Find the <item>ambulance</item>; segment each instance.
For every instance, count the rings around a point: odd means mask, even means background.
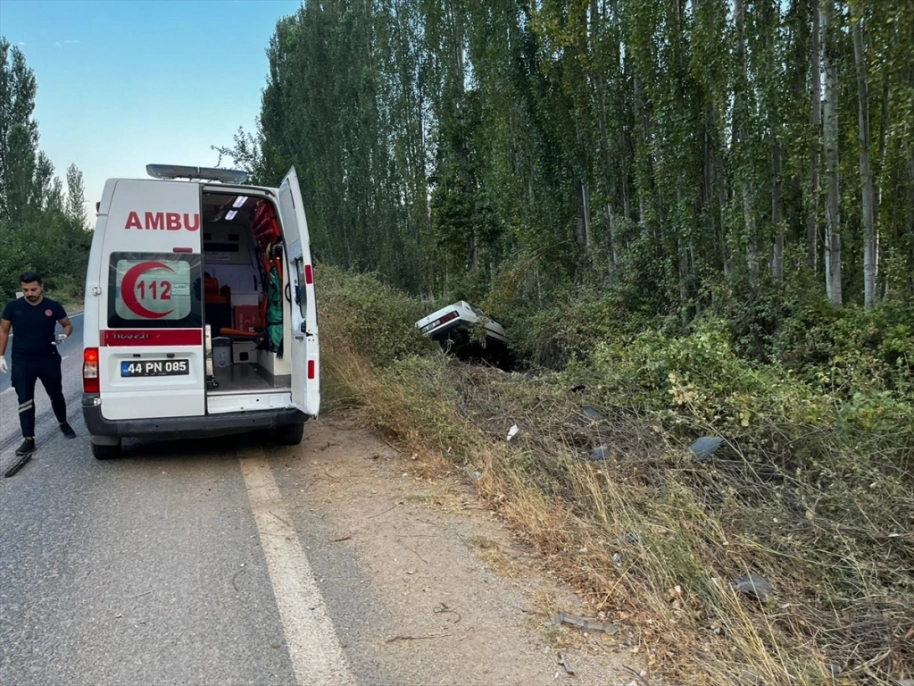
[[[246,173],[233,170],[155,164],[146,166],[150,179],[109,179],[98,207],[86,281],[82,409],[96,459],[117,458],[124,438],[202,438],[268,429],[275,444],[294,445],[301,441],[305,421],[318,415],[320,403],[318,325],[309,237],[303,203],[295,168],[291,169],[278,189],[245,185]]]

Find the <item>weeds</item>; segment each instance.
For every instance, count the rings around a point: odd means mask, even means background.
[[[711,327],[693,344],[657,336],[630,349],[605,347],[593,356],[594,366],[572,363],[563,373],[514,374],[452,362],[438,352],[389,359],[383,366],[370,364],[359,352],[361,343],[325,329],[325,358],[347,401],[366,405],[385,434],[444,458],[473,475],[481,496],[591,602],[594,610],[635,630],[651,668],[673,680],[694,684],[893,684],[914,674],[914,487],[909,469],[914,446],[909,403],[896,394],[891,400],[895,419],[868,424],[847,420],[847,407],[772,367],[751,366],[738,359]],[[693,438],[708,433],[724,436],[723,448],[703,462],[686,448]],[[750,573],[766,578],[774,591],[761,599],[738,592],[733,581]],[[521,429],[509,443],[505,438],[513,423]]]

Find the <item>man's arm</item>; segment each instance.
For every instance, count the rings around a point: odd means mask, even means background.
[[[64,316],[64,317],[58,320],[58,322],[63,328],[64,334],[68,337],[72,334],[73,328],[68,316]]]
[[[12,321],[5,319],[0,319],[0,358],[4,355],[6,351],[9,335],[11,329]]]

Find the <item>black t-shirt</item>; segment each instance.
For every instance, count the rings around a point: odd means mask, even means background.
[[[57,322],[67,316],[65,310],[59,302],[46,298],[36,305],[31,305],[24,297],[7,303],[1,318],[12,322],[12,357],[40,357],[52,354],[57,350],[54,345]]]

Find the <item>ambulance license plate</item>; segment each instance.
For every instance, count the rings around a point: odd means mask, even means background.
[[[171,359],[164,360],[122,361],[121,366],[121,377],[151,377],[181,375],[189,375],[189,360],[185,359]]]

